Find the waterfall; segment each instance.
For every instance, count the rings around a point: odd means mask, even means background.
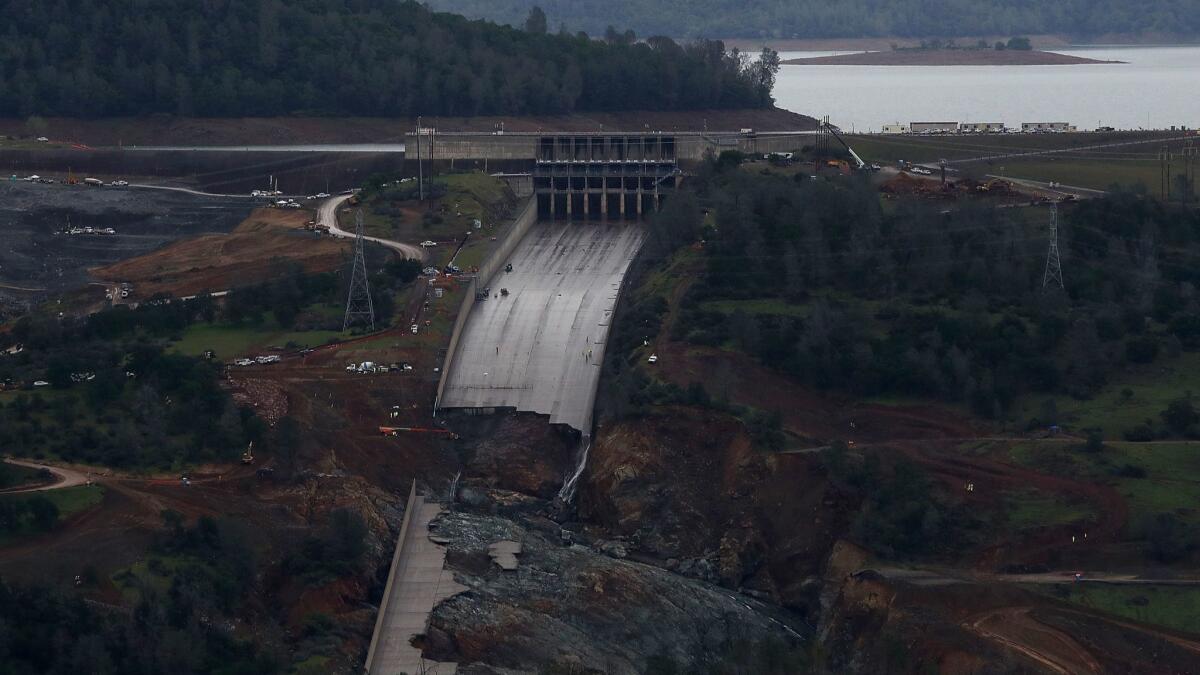
[[[589,438],[585,437],[581,442],[582,450],[579,454],[579,462],[573,474],[567,479],[558,493],[557,500],[564,505],[570,504],[575,495],[579,479],[585,469],[590,448],[591,442]]]

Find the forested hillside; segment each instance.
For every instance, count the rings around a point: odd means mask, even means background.
[[[937,4],[913,0],[840,0],[834,3],[817,0],[759,0],[749,3],[736,0],[624,0],[616,3],[597,0],[429,0],[434,8],[520,26],[533,4],[544,9],[552,28],[564,23],[571,31],[580,30],[602,35],[607,26],[630,27],[642,35],[724,38],[743,37],[794,38],[870,37],[882,36],[933,37],[1059,33],[1083,37],[1115,33],[1161,33],[1179,35],[1200,35],[1200,16],[1193,3],[1182,0],[1151,0],[1139,4],[1122,0],[1063,0],[1059,2],[1030,2],[1026,0],[946,0]]]
[[[1065,291],[1043,288],[1049,211],[1000,209],[979,205],[946,210],[908,201],[884,209],[867,183],[811,181],[803,171],[794,178],[739,169],[728,152],[691,183],[712,218],[703,222],[704,270],[689,289],[671,329],[673,338],[701,345],[732,347],[817,387],[839,389],[866,396],[906,395],[968,402],[981,416],[1004,416],[1019,396],[1031,393],[1089,399],[1123,369],[1200,350],[1200,316],[1194,288],[1200,281],[1200,220],[1194,212],[1172,209],[1146,195],[1143,188],[1114,188],[1108,196],[1063,208],[1060,223],[1063,255],[1069,270]],[[676,206],[665,210],[656,231],[681,243],[695,238],[699,210]],[[1136,441],[1183,432],[1194,422],[1189,411],[1178,424],[1149,421],[1134,431]]]
[[[764,78],[756,66],[725,53],[719,42],[678,45],[666,39],[633,45],[514,29],[433,12],[416,3],[391,0],[116,0],[112,2],[0,0],[0,116],[50,115],[88,117],[161,113],[204,116],[269,116],[295,114],[384,116],[571,113],[576,111],[671,110],[768,106],[772,78]]]

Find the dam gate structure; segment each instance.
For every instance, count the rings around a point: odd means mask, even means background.
[[[647,220],[677,188],[680,178],[675,137],[667,134],[559,133],[536,137],[531,178],[533,194],[494,257],[481,267],[471,299],[465,299],[453,332],[435,407],[486,411],[509,409],[547,414],[552,424],[564,424],[586,437],[591,433],[592,411],[609,330],[628,268],[646,237]]]
[[[678,185],[680,172],[677,161],[675,136],[659,134],[639,135],[617,134],[570,134],[538,137],[532,179],[538,214],[542,218],[575,220],[610,219],[632,220],[659,211],[664,200]]]

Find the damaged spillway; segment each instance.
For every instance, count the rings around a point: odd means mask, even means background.
[[[565,424],[590,437],[594,404],[607,338],[624,277],[644,238],[644,227],[632,224],[542,222],[533,225],[510,257],[511,271],[500,271],[490,280],[480,280],[482,286],[491,287],[487,299],[478,302],[466,322],[446,376],[446,386],[440,402],[442,408],[507,408],[549,415],[551,424]]]

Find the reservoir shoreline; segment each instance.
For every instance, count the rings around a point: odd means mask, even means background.
[[[1036,50],[954,49],[901,49],[885,51],[873,51],[789,59],[782,61],[782,65],[852,65],[875,66],[1000,66],[1122,64],[1126,62],[1113,60],[1102,60],[1062,53]]]

